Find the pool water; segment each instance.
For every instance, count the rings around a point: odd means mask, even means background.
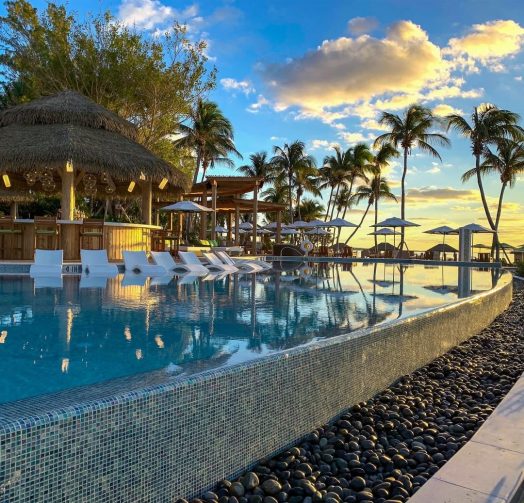
[[[121,276],[105,281],[86,282],[77,276],[64,276],[62,284],[36,285],[28,276],[0,276],[0,404],[160,369],[175,374],[189,374],[255,359],[261,356],[396,319],[449,303],[477,292],[492,288],[499,272],[444,266],[409,266],[394,264],[338,264],[326,263],[309,266],[287,263],[289,271],[264,274],[240,274],[195,281],[175,277],[170,282]]]

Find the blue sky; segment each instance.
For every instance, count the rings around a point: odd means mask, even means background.
[[[376,119],[381,109],[400,113],[410,102],[419,101],[443,114],[455,111],[468,115],[474,106],[486,102],[524,114],[524,7],[520,1],[491,1],[479,0],[427,2],[392,0],[356,1],[216,1],[176,2],[172,0],[104,0],[88,6],[91,11],[111,10],[121,20],[149,33],[164,29],[176,19],[187,24],[191,38],[208,40],[210,61],[218,70],[217,89],[211,94],[234,124],[237,147],[246,158],[255,151],[269,150],[276,144],[301,138],[320,163],[334,143],[347,147],[358,141],[371,142],[381,131],[377,129]],[[466,142],[451,134],[452,149],[442,149],[442,163],[414,152],[408,177],[408,217],[418,219],[423,226],[484,222],[475,183],[463,185],[460,181],[461,173],[472,166],[472,159]],[[503,240],[524,245],[524,175],[515,188],[508,192],[504,209]],[[387,175],[398,194],[399,167],[393,164]],[[491,203],[498,194],[498,181],[495,177],[486,183]],[[88,2],[69,0],[68,7],[83,16]],[[385,205],[381,211],[383,217],[399,213],[395,205]],[[427,235],[417,234],[414,238],[421,246],[432,241]],[[350,216],[352,220],[359,220],[358,207]],[[368,240],[362,232],[361,243]],[[44,2],[32,2],[36,7]]]

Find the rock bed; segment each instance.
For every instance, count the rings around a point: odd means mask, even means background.
[[[449,459],[470,439],[524,371],[524,289],[515,291],[512,306],[480,333],[424,367],[402,378],[369,401],[355,405],[336,421],[313,431],[298,445],[269,460],[263,462],[233,482],[223,480],[217,487],[191,503],[309,503],[324,502],[401,503],[406,501]]]

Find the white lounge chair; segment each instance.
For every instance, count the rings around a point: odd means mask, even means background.
[[[125,273],[122,279],[121,286],[125,287],[130,286],[145,286],[148,276],[140,273],[135,273],[131,271]]]
[[[231,265],[225,264],[213,253],[208,253],[204,252],[203,255],[209,262],[208,268],[226,272],[236,272],[239,270],[235,265]]]
[[[202,277],[191,272],[187,272],[187,273],[179,275],[177,278],[177,285],[193,284],[194,283],[198,282],[199,277]]]
[[[250,272],[261,272],[266,270],[266,268],[261,266],[256,260],[235,260],[231,257],[225,251],[220,251],[215,253],[225,264],[237,267],[245,271]]]
[[[62,275],[63,257],[63,250],[42,250],[38,249],[35,250],[34,261],[30,268],[30,274],[31,278],[42,277],[50,278],[55,277],[59,277]]]
[[[203,266],[195,255],[196,262],[187,264],[185,263],[177,263],[169,252],[151,252],[152,257],[155,264],[160,266],[171,272],[180,271],[184,271],[189,272],[194,275],[201,276],[208,274],[209,270],[204,266]],[[179,254],[192,254],[189,252],[179,252]],[[189,260],[191,263],[191,259],[189,256]]]
[[[116,264],[109,263],[106,250],[80,250],[80,253],[83,273],[93,276],[110,277],[115,277],[118,273],[118,268]]]
[[[63,288],[63,279],[61,275],[59,276],[34,276],[34,289],[49,288]]]
[[[231,263],[236,266],[240,268],[246,267],[247,268],[255,266],[262,270],[267,271],[272,269],[272,265],[262,260],[254,259],[240,259],[231,257],[227,252],[217,252],[217,254],[223,261],[227,263]]]
[[[125,271],[139,273],[146,276],[164,276],[167,272],[165,268],[158,265],[150,264],[145,251],[124,251],[123,254],[125,269]]]
[[[170,284],[174,277],[174,274],[170,273],[168,273],[162,276],[156,276],[152,278],[151,279],[150,286],[165,286]]]
[[[199,259],[194,252],[187,252],[179,251],[178,253],[181,260],[183,264],[177,264],[177,269],[181,270],[185,270],[192,273],[202,275],[209,273],[209,269],[203,265]]]

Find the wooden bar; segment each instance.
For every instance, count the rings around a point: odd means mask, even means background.
[[[152,225],[106,222],[103,229],[105,246],[110,261],[121,261],[123,250],[149,251],[151,247],[151,231],[155,229],[161,229],[161,227]],[[80,261],[80,233],[83,221],[73,221],[57,220],[60,227],[60,248],[64,250],[64,261]],[[22,231],[19,237],[22,249],[17,260],[33,260],[35,245],[34,221],[29,219],[17,219],[14,224],[17,229],[19,225]],[[37,239],[36,248],[52,249],[50,238],[44,236]],[[84,246],[96,248],[98,238],[94,237],[84,241]]]

